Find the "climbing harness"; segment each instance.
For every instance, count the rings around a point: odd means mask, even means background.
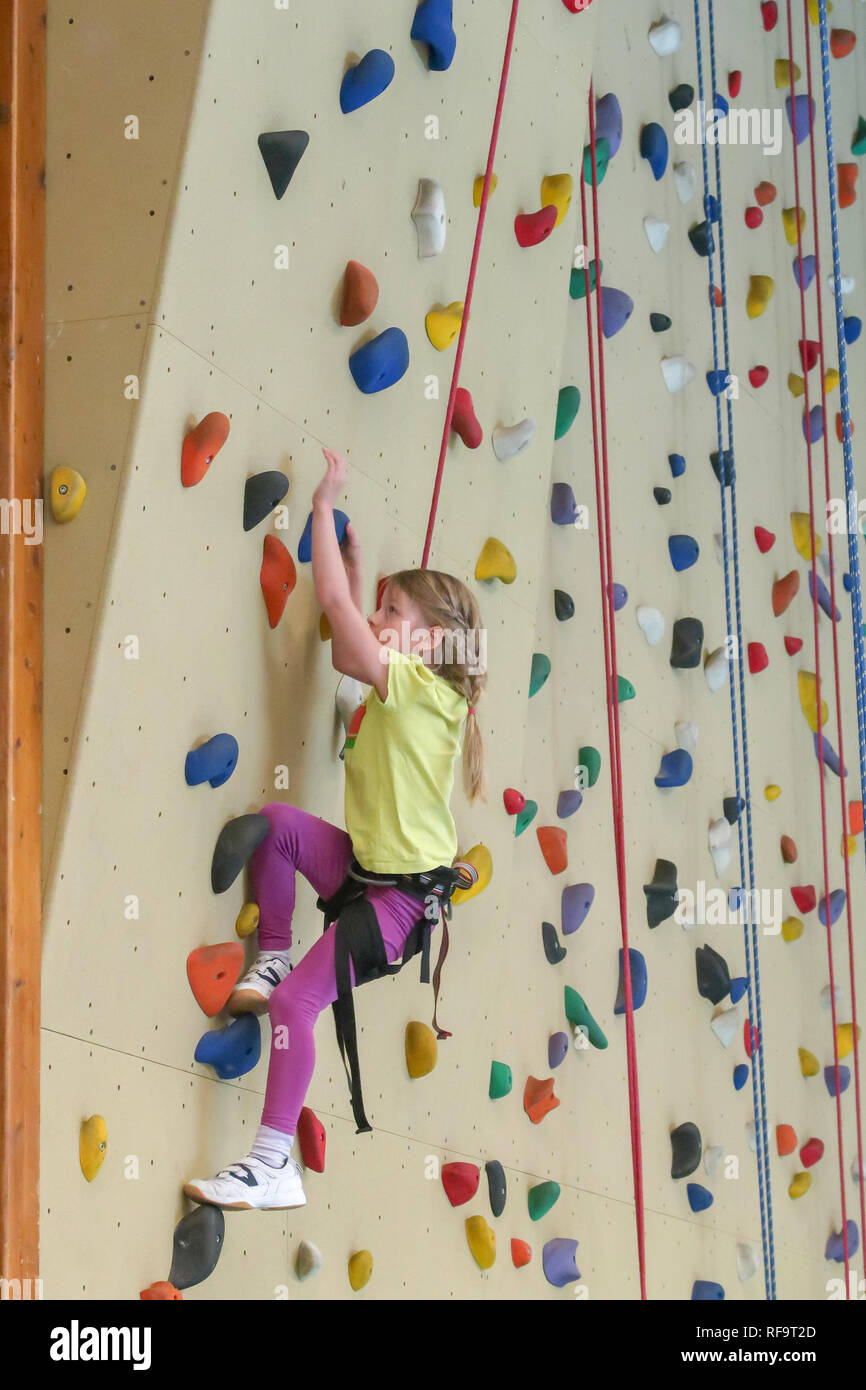
[[[335,969],[338,997],[333,1006],[337,1040],[349,1084],[352,1107],[358,1133],[372,1132],[363,1109],[350,965],[354,966],[356,987],[386,975],[394,975],[417,954],[421,954],[420,982],[430,983],[430,937],[432,926],[442,919],[442,937],[438,960],[433,974],[434,1002],[433,1026],[439,1040],[452,1036],[438,1025],[436,1014],[442,967],[449,948],[448,921],[451,915],[451,897],[456,888],[470,889],[478,880],[477,868],[464,861],[415,874],[380,874],[365,870],[354,857],[346,878],[331,898],[317,898],[317,906],[325,915],[324,932],[335,923]],[[364,895],[368,884],[397,888],[424,902],[424,912],[407,937],[401,962],[388,964],[381,930],[373,905]]]

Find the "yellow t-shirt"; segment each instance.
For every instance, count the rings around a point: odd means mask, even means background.
[[[387,647],[389,666],[387,700],[383,702],[374,686],[354,715],[347,733],[344,755],[346,777],[345,822],[357,861],[369,871],[383,873],[416,873],[452,863],[457,851],[456,831],[450,808],[455,759],[462,749],[461,735],[467,711],[467,700],[425,665],[419,655],[407,655]]]

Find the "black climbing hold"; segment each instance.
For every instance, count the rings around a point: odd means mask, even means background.
[[[690,669],[700,665],[702,652],[704,632],[702,622],[695,618],[685,618],[674,621],[670,662],[672,667],[679,669]]]
[[[657,858],[652,883],[644,886],[647,903],[647,920],[649,928],[654,928],[673,914],[678,906],[677,867],[670,861]]]
[[[502,1164],[497,1160],[492,1160],[485,1163],[485,1171],[487,1175],[489,1197],[492,1214],[496,1217],[500,1216],[504,1210],[506,1203],[506,1178]]]
[[[694,100],[695,92],[694,87],[686,83],[681,83],[669,92],[669,100],[671,107],[674,112],[684,109],[690,106]]]
[[[554,589],[554,601],[555,615],[558,620],[563,621],[570,619],[574,615],[575,609],[574,601],[568,593],[558,589]]]
[[[719,451],[713,451],[710,456],[710,461],[714,472],[719,483],[725,486],[731,486],[734,474],[734,458],[731,450],[723,450],[720,455]]]
[[[668,330],[672,325],[672,321],[670,317],[661,313],[654,312],[650,314],[650,323],[652,331],[656,333],[660,333]]]
[[[542,929],[543,944],[546,957],[549,963],[558,964],[565,958],[567,951],[565,947],[560,944],[555,927],[550,922],[542,922]]]
[[[280,471],[273,470],[260,473],[246,480],[244,494],[243,528],[246,532],[252,529],[268,516],[285,495],[289,487],[289,479]]]
[[[201,1283],[212,1273],[218,1262],[223,1246],[225,1227],[225,1221],[222,1209],[209,1205],[199,1205],[180,1220],[175,1229],[173,1239],[173,1257],[168,1279],[175,1288],[182,1290]]]
[[[714,241],[710,222],[705,221],[692,227],[688,233],[690,242],[699,256],[706,257],[712,254],[714,250]]]
[[[727,797],[723,799],[723,814],[730,824],[736,824],[744,807],[744,802],[743,798],[733,797]]]
[[[688,1122],[677,1127],[671,1134],[672,1157],[671,1178],[678,1179],[688,1176],[698,1168],[702,1153],[702,1144],[700,1132],[695,1124]]]
[[[309,143],[309,136],[307,132],[299,130],[262,133],[258,138],[258,145],[267,169],[276,198],[281,200]]]
[[[653,490],[654,497],[658,505],[666,505],[670,503],[672,495],[669,488],[656,486]]]
[[[246,814],[229,821],[220,832],[213,856],[211,875],[212,888],[215,893],[226,891],[234,881],[254,851],[270,831],[270,822],[266,816],[259,814]]]
[[[716,1006],[730,993],[731,981],[728,967],[725,959],[708,945],[696,948],[696,962],[697,984],[699,994]]]

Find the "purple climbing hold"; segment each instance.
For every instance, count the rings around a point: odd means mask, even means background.
[[[690,755],[685,749],[677,749],[672,752],[662,755],[660,770],[654,779],[656,787],[665,788],[671,788],[685,785],[690,780],[693,769],[693,763]]]
[[[748,1064],[742,1063],[735,1066],[733,1076],[733,1082],[735,1090],[739,1091],[744,1087],[748,1079],[749,1073]]]
[[[627,591],[624,586],[618,583],[614,582],[612,586],[612,591],[614,611],[616,612],[621,610],[627,602],[628,596]]]
[[[713,1203],[713,1195],[708,1189],[698,1183],[688,1183],[687,1188],[687,1196],[691,1210],[696,1213],[708,1209]]]
[[[724,1290],[722,1285],[712,1281],[696,1280],[693,1285],[691,1297],[692,1301],[724,1301]]]
[[[647,992],[647,971],[645,958],[641,952],[634,948],[629,948],[630,973],[633,1009],[636,1010],[644,1004]],[[623,1015],[626,1011],[625,984],[623,965],[623,948],[619,949],[619,978],[614,1010],[614,1015]]]
[[[839,1231],[831,1234],[827,1241],[825,1252],[825,1258],[839,1263],[845,1262],[845,1231]],[[847,1253],[849,1259],[856,1254],[859,1248],[859,1237],[856,1223],[853,1219],[849,1218],[846,1223],[848,1249]]]
[[[570,1045],[568,1034],[561,1032],[556,1032],[550,1036],[548,1043],[548,1066],[552,1069],[560,1065],[568,1053]]]
[[[657,123],[653,122],[642,126],[640,141],[640,155],[649,162],[655,180],[659,181],[662,177],[667,166],[668,156],[668,142],[665,130]]]
[[[831,891],[829,898],[829,924],[834,925],[846,904],[846,892],[842,888]],[[824,896],[819,901],[818,910],[819,920],[825,928],[828,924],[828,899]]]
[[[823,406],[819,404],[811,408],[807,413],[804,409],[802,426],[804,437],[809,443],[816,443],[823,438],[824,429]]]
[[[841,620],[841,614],[838,609],[834,607],[830,593],[820,576],[816,576],[817,580],[817,597],[819,605],[826,615],[837,622]],[[815,586],[813,582],[813,575],[810,569],[808,577],[810,597],[814,600],[815,594]]]
[[[580,791],[575,789],[569,789],[559,793],[557,804],[557,816],[562,819],[569,817],[579,809],[582,803],[582,795]]]
[[[813,281],[816,271],[816,257],[810,254],[802,258],[796,257],[793,263],[793,269],[794,277],[798,287],[806,291]]]
[[[562,1287],[581,1278],[576,1262],[577,1241],[563,1238],[556,1238],[547,1242],[543,1248],[542,1261],[544,1274],[549,1283],[557,1287]]]
[[[623,291],[603,285],[601,290],[602,302],[602,325],[604,337],[609,339],[621,330],[627,322],[633,312],[634,304],[633,300]]]
[[[822,736],[823,750],[823,760],[824,766],[828,768],[838,776],[840,775],[840,763],[839,758],[826,736]],[[820,763],[819,748],[819,737],[816,732],[813,736],[813,744],[816,758]],[[847,776],[847,769],[841,774]]]
[[[810,133],[815,109],[814,100],[807,95],[795,95],[793,109],[790,95],[786,97],[785,102],[786,113],[792,132],[796,129],[796,143],[798,147]]]
[[[568,886],[562,890],[561,905],[562,931],[564,936],[570,934],[577,930],[583,923],[592,905],[594,898],[594,887],[586,882]]]
[[[551,499],[551,518],[556,525],[572,525],[578,517],[577,505],[571,485],[564,483],[553,483]]]
[[[623,119],[620,104],[615,94],[609,93],[603,97],[599,98],[596,103],[596,139],[607,139],[609,146],[609,157],[614,158],[621,144],[623,128]]]
[[[826,1086],[831,1097],[835,1097],[837,1093],[836,1088],[835,1066],[828,1066],[824,1068],[824,1077]],[[839,1093],[840,1095],[846,1091],[850,1082],[850,1069],[841,1063],[839,1066]]]
[[[694,565],[699,557],[699,549],[697,541],[688,535],[674,535],[669,538],[669,553],[674,569],[679,572],[689,568]]]

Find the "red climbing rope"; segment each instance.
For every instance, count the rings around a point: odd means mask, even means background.
[[[809,484],[816,692],[825,888],[827,946],[833,1039],[842,1231],[846,1279],[846,1299],[851,1297],[839,1063],[834,966],[829,907],[826,810],[824,795],[823,738],[821,715],[821,692],[811,432],[808,422],[806,431]],[[837,622],[831,621],[832,634],[842,831],[854,1051],[854,1085],[858,1151],[861,1161],[859,1177],[861,1233],[866,1232],[866,1208],[862,1170],[863,1148],[859,1064],[850,867],[847,845],[848,829]],[[814,117],[810,115],[809,126],[820,376],[819,388],[822,402],[825,501],[831,498],[829,447],[826,399],[826,373],[817,188],[817,169],[814,135]],[[797,143],[791,0],[787,0],[787,13],[791,107],[794,142],[795,191],[802,334],[806,344],[806,316],[800,212],[799,148]],[[813,93],[810,28],[807,0],[803,2],[807,87],[811,111],[817,111]],[[835,570],[832,531],[827,527],[831,609],[836,612]],[[804,345],[803,362],[805,411],[809,422],[808,357]],[[831,168],[829,178],[836,176]]]
[[[630,1127],[641,1299],[647,1299],[644,1202],[639,1092],[628,930],[627,890],[615,624],[611,532],[602,315],[601,272],[596,155],[595,107],[593,85],[590,81],[588,105],[592,175],[593,238],[596,264],[596,305],[599,395],[597,408],[589,264],[586,259],[588,249],[586,196],[584,170],[580,174],[584,271],[597,511],[599,520],[599,556],[613,818],[621,928]]]
[[[420,568],[427,568],[435,522],[447,448],[459,379],[465,336],[468,325],[472,298],[498,137],[507,83],[520,0],[512,0],[512,5],[495,114],[490,143],[471,263],[444,425],[424,548]]]

